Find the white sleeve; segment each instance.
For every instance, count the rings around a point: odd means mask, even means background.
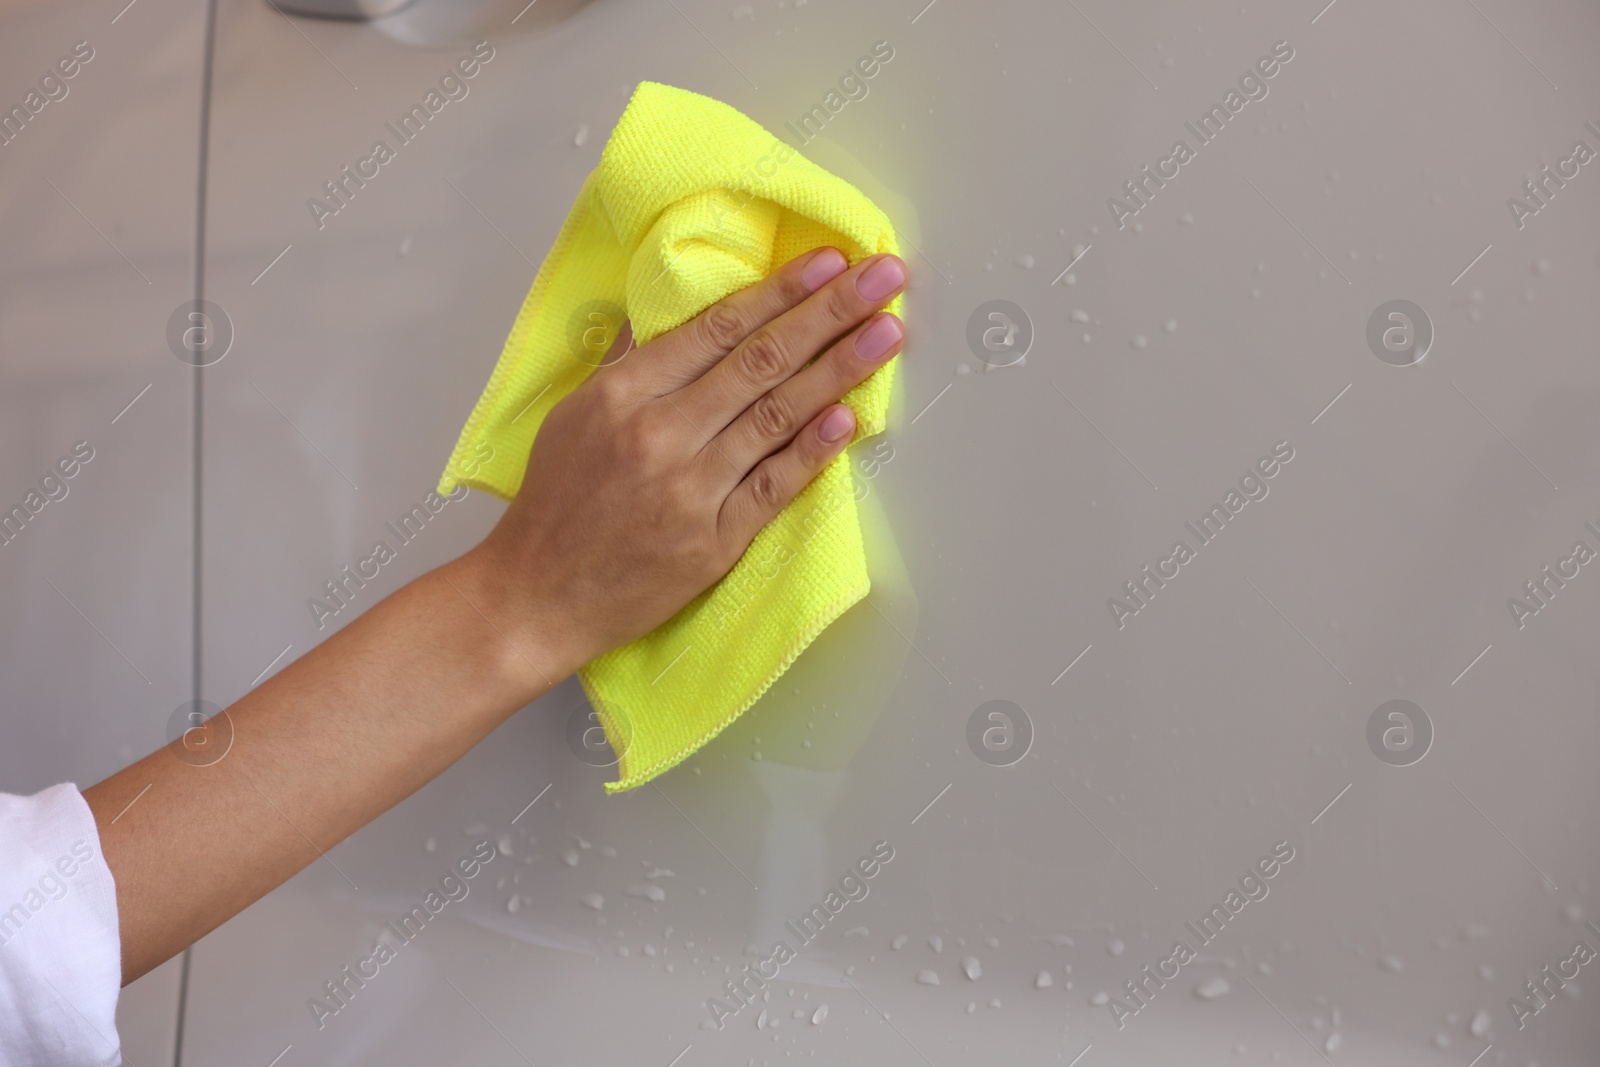
[[[0,1067],[43,1065],[116,1065],[122,1063],[114,1013],[121,984],[120,946],[115,882],[102,856],[96,823],[85,800],[73,784],[59,784],[29,797],[0,794]]]

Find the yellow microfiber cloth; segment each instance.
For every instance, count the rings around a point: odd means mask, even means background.
[[[898,248],[888,219],[860,190],[813,164],[733,107],[688,91],[646,81],[638,86],[537,275],[484,392],[472,412],[438,487],[443,494],[462,483],[508,500],[517,493],[537,429],[553,404],[582,383],[615,333],[614,315],[625,314],[640,346],[682,324],[715,302],[762,279],[804,251],[831,244],[853,263]],[[578,675],[619,760],[619,780],[605,785],[609,793],[639,787],[691,755],[750,707],[829,624],[868,593],[869,581],[847,453],[839,455],[756,539],[727,576],[654,631],[581,667]],[[843,397],[857,417],[856,441],[884,430],[896,357]]]

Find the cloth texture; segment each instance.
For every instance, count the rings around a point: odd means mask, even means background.
[[[832,245],[854,263],[898,248],[888,217],[854,186],[820,168],[727,104],[684,90],[645,81],[637,87],[535,279],[486,388],[470,416],[438,487],[443,494],[462,484],[510,500],[521,484],[532,442],[547,411],[600,364],[625,315],[640,346],[817,246]],[[847,453],[839,456],[758,536],[729,574],[656,630],[581,667],[578,675],[618,759],[619,780],[605,785],[610,793],[638,787],[687,758],[748,709],[831,622],[866,595],[870,587]],[[857,416],[854,441],[884,431],[897,356],[842,398]],[[901,296],[888,309],[900,313]]]
[[[60,784],[28,797],[0,793],[0,1067],[42,1064],[113,1065],[122,1063],[115,1016],[121,981],[120,943],[115,881],[103,858],[92,812],[74,784]]]

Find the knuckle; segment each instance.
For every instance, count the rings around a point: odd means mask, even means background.
[[[868,309],[857,295],[852,285],[836,285],[825,288],[819,295],[822,299],[822,311],[831,326],[835,327],[838,332],[860,321],[865,315]]]
[[[759,399],[751,410],[752,426],[763,439],[781,439],[789,433],[793,425],[793,414],[790,403],[776,392],[769,392]]]
[[[747,338],[739,353],[739,366],[748,383],[759,388],[767,388],[782,380],[787,374],[788,363],[786,347],[775,331],[764,329]]]
[[[700,330],[702,339],[710,349],[722,352],[729,352],[745,337],[746,329],[742,317],[732,305],[725,301],[720,301],[707,309],[700,317]]]
[[[782,480],[769,467],[763,466],[753,471],[749,477],[749,485],[752,498],[760,507],[768,511],[776,511],[787,501]]]

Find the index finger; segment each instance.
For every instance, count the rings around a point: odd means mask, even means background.
[[[750,334],[795,307],[850,267],[840,250],[826,246],[794,258],[766,278],[711,305],[688,322],[651,342],[651,358],[636,361],[630,369],[642,384],[659,395],[680,389],[695,381],[733,351]]]

